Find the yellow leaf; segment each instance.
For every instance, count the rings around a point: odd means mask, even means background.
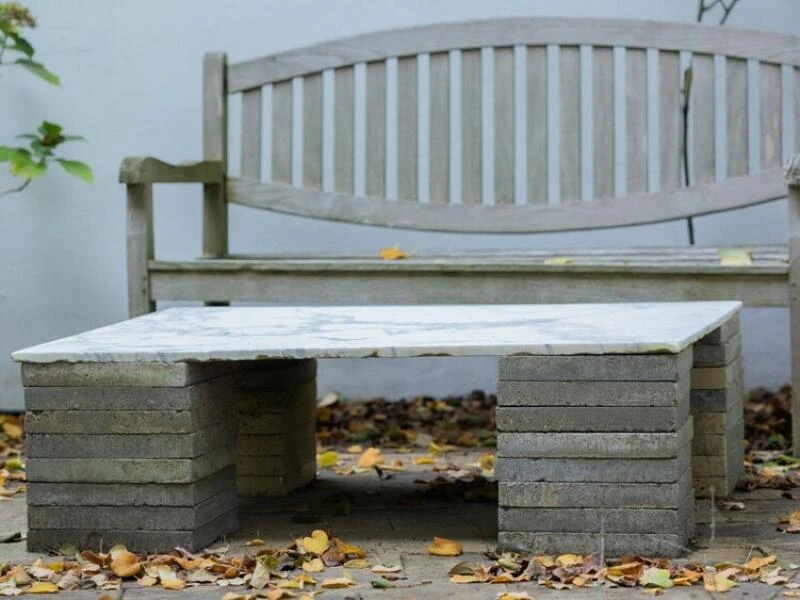
[[[580,566],[584,564],[584,558],[581,556],[573,554],[566,554],[558,556],[555,560],[557,564],[563,567],[567,567]]]
[[[316,585],[317,581],[305,573],[300,574],[294,577],[295,580],[304,584],[312,585]]]
[[[297,596],[290,591],[286,589],[276,588],[271,588],[264,592],[261,593],[269,600],[280,600],[284,598],[293,598]]]
[[[479,578],[474,575],[459,575],[458,574],[450,576],[450,582],[453,583],[462,584],[479,583],[483,582],[483,578]]]
[[[324,580],[321,584],[321,588],[332,589],[337,589],[351,587],[356,585],[351,576],[346,572],[342,577]]]
[[[265,545],[265,541],[259,538],[254,539],[250,540],[244,544],[248,547],[260,546],[264,546]]]
[[[793,590],[789,591],[785,591],[781,594],[786,597],[796,598],[800,598],[800,591],[796,590]]]
[[[567,265],[572,264],[576,261],[573,257],[565,256],[554,256],[546,258],[543,262],[544,264],[553,265]]]
[[[366,552],[362,548],[347,543],[338,538],[334,538],[334,542],[339,552],[345,556],[360,559],[366,558]]]
[[[350,454],[361,454],[363,450],[362,446],[358,444],[354,445],[352,445],[346,449],[346,452]]]
[[[528,593],[523,591],[524,592],[506,592],[498,594],[498,600],[534,600]]]
[[[186,586],[186,582],[182,580],[176,578],[174,579],[162,579],[161,584],[164,589],[175,590],[183,590]]]
[[[19,457],[13,457],[15,458],[10,458],[5,461],[5,468],[10,471],[14,471],[23,469],[24,465]]]
[[[553,557],[546,555],[543,555],[534,557],[537,563],[541,565],[546,568],[552,568],[557,566],[557,564],[553,558]]]
[[[371,572],[378,574],[387,574],[398,573],[402,571],[402,567],[400,565],[394,566],[375,565],[371,568]]]
[[[484,453],[480,458],[478,462],[481,469],[487,471],[495,469],[496,459],[495,454],[491,453]]]
[[[727,570],[719,573],[705,573],[703,577],[705,589],[710,592],[726,592],[737,585],[737,583],[727,578],[728,573]]]
[[[752,251],[748,249],[734,248],[719,249],[720,264],[724,266],[747,266],[752,264]]]
[[[3,421],[2,426],[3,430],[8,437],[13,440],[18,440],[22,439],[23,435],[23,431],[21,427],[15,423],[8,421]]]
[[[110,567],[115,576],[122,578],[134,577],[140,573],[141,567],[137,555],[125,550],[123,550],[116,553],[111,563]]]
[[[304,537],[302,542],[306,552],[321,555],[330,547],[330,542],[327,534],[321,530],[313,530],[310,537]]]
[[[382,259],[387,260],[395,260],[404,259],[408,258],[408,254],[404,252],[399,249],[398,245],[394,244],[392,247],[381,248],[379,254]]]
[[[156,578],[150,576],[146,576],[138,579],[138,584],[143,587],[150,587],[154,586],[158,582]]]
[[[439,460],[435,457],[430,455],[425,455],[414,458],[414,464],[419,465],[424,465],[435,464]]]
[[[777,559],[777,555],[772,555],[765,557],[754,557],[749,560],[744,566],[746,571],[756,571],[766,566],[774,563]]]
[[[364,468],[370,468],[382,461],[381,450],[378,448],[372,447],[365,450],[358,460],[358,466]]]
[[[285,589],[302,589],[302,583],[294,579],[289,580],[284,580],[277,583],[277,587]]]
[[[54,583],[46,582],[35,582],[25,593],[37,594],[52,593],[57,593],[59,590],[58,586]]]
[[[324,564],[321,559],[317,558],[313,559],[302,564],[302,569],[307,572],[314,573],[320,572],[324,570]]]
[[[328,451],[318,455],[318,463],[321,468],[332,468],[338,464],[338,453],[335,451]]]
[[[342,565],[344,568],[357,569],[366,569],[372,567],[368,560],[361,558],[357,559],[352,559],[347,561]]]
[[[450,557],[462,555],[463,549],[462,545],[455,541],[433,536],[434,543],[426,548],[429,554],[437,556],[446,556]]]

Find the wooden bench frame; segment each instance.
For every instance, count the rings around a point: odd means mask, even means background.
[[[764,32],[651,21],[550,18],[513,18],[426,26],[364,35],[229,65],[224,54],[207,54],[203,64],[203,162],[172,166],[153,158],[125,158],[119,178],[128,188],[129,309],[132,316],[154,310],[156,301],[193,300],[214,304],[242,301],[302,302],[313,296],[334,303],[506,303],[659,300],[741,300],[747,306],[790,307],[793,385],[800,390],[800,186],[797,157],[782,179],[781,162],[800,148],[800,38]],[[317,218],[408,229],[496,233],[553,232],[656,223],[750,206],[783,198],[789,185],[790,246],[752,248],[750,264],[720,265],[718,249],[699,247],[459,253],[390,262],[366,256],[234,256],[228,253],[228,203]],[[158,183],[202,183],[204,191],[202,259],[186,262],[156,261],[153,242],[152,185]],[[693,73],[689,119],[691,185],[686,187],[682,173],[682,72],[690,53]],[[241,94],[241,165],[229,165],[228,98]],[[800,394],[793,401],[793,433],[800,440]],[[302,93],[301,111],[293,111],[293,94]],[[265,147],[272,157],[265,173],[261,167]],[[590,113],[593,127],[574,125]],[[755,86],[758,103],[749,103],[749,86]],[[750,119],[759,124],[754,136],[749,130]],[[613,81],[624,78],[624,92]]]

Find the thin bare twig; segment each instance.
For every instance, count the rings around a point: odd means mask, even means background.
[[[9,195],[23,191],[27,186],[31,183],[32,179],[26,179],[20,186],[13,188],[8,189],[0,192],[0,198]]]

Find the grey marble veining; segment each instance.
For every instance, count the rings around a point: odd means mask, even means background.
[[[740,302],[691,302],[683,303],[638,303],[555,305],[478,305],[315,307],[246,307],[172,308],[12,353],[13,360],[24,362],[122,362],[133,361],[160,362],[296,358],[408,357],[438,355],[467,356],[654,353],[677,353],[724,322],[742,306]]]

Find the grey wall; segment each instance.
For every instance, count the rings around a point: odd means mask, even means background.
[[[90,140],[69,150],[72,155],[93,164],[98,181],[90,187],[57,172],[31,186],[25,193],[0,199],[0,357],[13,350],[125,318],[124,192],[115,179],[119,162],[124,155],[151,154],[169,161],[192,160],[201,156],[200,122],[201,58],[206,50],[225,50],[234,61],[354,34],[417,24],[514,15],[614,16],[692,21],[697,0],[560,0],[458,0],[295,0],[291,2],[272,0],[29,0],[42,25],[29,36],[44,62],[63,77],[60,90],[8,69],[3,72],[0,87],[0,143],[6,143],[14,134],[34,129],[43,118],[59,121],[69,130],[85,135]],[[457,248],[587,246],[627,243],[660,245],[686,243],[685,224],[678,223],[604,232],[533,236],[468,236],[396,231],[326,223],[232,207],[231,246],[232,252],[343,249],[371,252],[393,242],[408,250]],[[337,389],[350,396],[460,393],[476,387],[493,389],[495,378],[492,361],[419,361],[338,362],[322,364],[321,390]],[[774,386],[788,379],[788,317],[784,310],[746,310],[744,321],[747,384]],[[157,189],[157,255],[166,258],[192,258],[200,252],[200,187],[179,186]],[[785,205],[780,202],[727,215],[701,218],[696,225],[699,244],[782,242],[786,239]],[[800,9],[796,0],[742,0],[729,24],[800,34]],[[13,409],[23,406],[16,365],[5,359],[0,360],[0,408]],[[11,178],[1,173],[0,190],[11,184]]]

